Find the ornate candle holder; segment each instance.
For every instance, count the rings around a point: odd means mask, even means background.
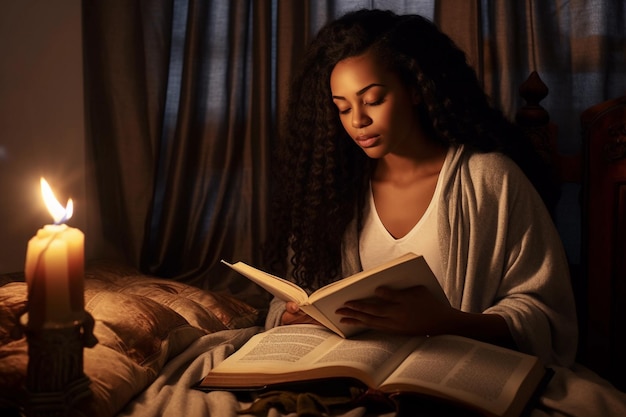
[[[35,328],[28,323],[28,314],[21,316],[21,324],[26,335],[28,344],[28,361],[26,385],[29,397],[25,409],[25,416],[30,417],[61,417],[71,416],[74,408],[80,401],[91,395],[90,381],[83,371],[83,347],[92,347],[98,342],[93,333],[94,319],[88,312],[83,312],[79,318],[63,323],[47,323],[42,326]]]

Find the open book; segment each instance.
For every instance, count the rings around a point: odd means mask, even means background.
[[[447,304],[448,300],[439,283],[423,257],[412,253],[407,254],[371,269],[350,276],[327,285],[315,291],[309,296],[302,288],[291,282],[260,270],[241,262],[230,264],[222,260],[223,263],[255,282],[276,297],[283,300],[296,302],[304,312],[342,337],[349,337],[363,330],[362,327],[340,323],[341,316],[334,313],[347,301],[370,298],[374,296],[375,289],[380,286],[386,286],[395,289],[403,289],[420,285],[427,287],[435,296]]]
[[[342,338],[321,326],[313,325],[292,325],[277,327],[256,335],[237,351],[214,368],[195,388],[203,390],[231,390],[271,388],[289,383],[320,380],[330,382],[332,378],[353,379],[369,387],[385,393],[413,393],[440,400],[476,411],[486,416],[515,417],[520,415],[544,378],[546,370],[536,357],[496,346],[457,336],[409,337],[377,333],[372,331],[362,333],[350,339]]]

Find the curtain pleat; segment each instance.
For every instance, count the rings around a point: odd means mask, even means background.
[[[481,11],[481,4],[480,0],[468,0],[459,2],[458,0],[438,0],[436,4],[433,20],[437,23],[440,29],[445,33],[466,53],[468,63],[474,67],[480,79],[483,79],[483,72],[482,39],[483,29]]]
[[[137,265],[141,254],[146,219],[149,213],[154,183],[154,161],[160,142],[163,108],[167,86],[168,54],[170,43],[172,5],[170,1],[153,2],[149,0],[132,2],[114,0],[105,2],[83,1],[83,39],[87,167],[87,184],[89,202],[88,229],[93,232],[86,239],[86,244],[95,247],[94,251],[104,257],[118,258]]]
[[[537,71],[550,90],[549,94],[541,104],[550,112],[551,118],[559,127],[559,146],[562,153],[577,153],[581,148],[578,115],[585,109],[596,103],[620,96],[626,92],[626,28],[626,3],[601,0],[529,0],[510,2],[495,2],[484,0],[436,0],[434,21],[467,53],[469,62],[475,69],[493,103],[512,119],[522,102],[517,89],[532,71]]]
[[[242,260],[257,264],[260,260],[260,250],[266,226],[269,149],[274,128],[272,99],[273,69],[271,56],[272,13],[256,2],[240,1],[210,3],[203,1],[188,1],[186,5],[187,16],[175,16],[186,24],[180,59],[170,62],[170,70],[181,74],[179,82],[167,87],[173,91],[166,106],[161,151],[158,157],[153,200],[143,246],[142,269],[153,274],[173,278],[218,291],[227,291],[234,294],[244,293],[247,299],[256,289],[246,280],[236,276],[219,262],[222,258],[231,261]]]

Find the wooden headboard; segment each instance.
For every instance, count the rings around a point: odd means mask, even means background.
[[[548,94],[548,88],[534,71],[520,87],[520,95],[525,101],[516,114],[516,121],[525,131],[535,147],[552,169],[552,176],[546,180],[553,189],[546,202],[553,215],[560,196],[560,189],[566,182],[580,185],[580,229],[581,237],[580,264],[570,264],[572,279],[578,310],[580,335],[578,360],[609,380],[621,390],[626,390],[626,307],[626,96],[595,105],[584,111],[580,116],[582,131],[582,152],[566,156],[558,152],[558,127],[550,121],[549,112],[539,104]]]
[[[525,82],[519,88],[520,95],[526,103],[518,109],[516,116],[516,122],[524,131],[526,135],[543,160],[543,163],[550,167],[550,175],[545,180],[545,184],[541,184],[542,189],[539,191],[549,211],[554,215],[554,211],[560,197],[560,177],[557,167],[557,143],[558,129],[556,125],[550,121],[549,112],[539,103],[548,95],[549,89],[534,70]]]
[[[516,122],[525,132],[527,136],[544,161],[551,169],[551,176],[546,179],[547,185],[551,190],[552,196],[543,197],[549,210],[554,214],[555,207],[560,197],[560,188],[563,183],[580,183],[582,176],[582,162],[580,153],[569,155],[561,154],[558,149],[558,126],[550,120],[549,112],[539,103],[548,96],[549,90],[536,71],[533,71],[518,90],[525,103],[518,110],[516,114]]]
[[[581,114],[584,154],[582,238],[587,287],[588,320],[587,335],[587,361],[589,366],[610,380],[620,389],[626,390],[626,162],[626,95],[591,107]]]
[[[525,103],[516,112],[516,122],[523,130],[548,167],[545,182],[541,191],[543,199],[555,222],[559,222],[557,213],[565,184],[575,184],[579,190],[582,179],[582,159],[581,152],[568,155],[559,153],[558,144],[558,126],[550,120],[549,112],[540,103],[549,94],[549,89],[541,79],[537,72],[533,71],[524,83],[520,85],[519,92]],[[587,305],[585,275],[578,256],[573,255],[574,260],[569,263],[571,279],[577,306],[578,325],[581,330],[578,342],[579,358],[583,358],[586,351]],[[581,207],[576,207],[576,212],[581,212]]]

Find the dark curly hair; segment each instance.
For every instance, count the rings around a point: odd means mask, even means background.
[[[419,114],[432,139],[445,144],[464,144],[480,152],[499,151],[511,155],[523,169],[532,167],[532,151],[520,130],[490,104],[472,68],[467,64],[465,54],[429,20],[417,15],[399,16],[390,11],[360,10],[346,15],[324,26],[310,44],[292,81],[282,133],[276,150],[274,195],[272,210],[273,217],[265,250],[265,267],[281,275],[291,270],[289,279],[306,288],[313,289],[337,279],[341,271],[341,248],[343,235],[349,223],[356,218],[359,229],[367,190],[374,163],[353,142],[342,126],[337,109],[332,100],[329,80],[332,70],[339,61],[371,51],[391,70],[396,72],[408,89],[414,89],[421,96]]]

